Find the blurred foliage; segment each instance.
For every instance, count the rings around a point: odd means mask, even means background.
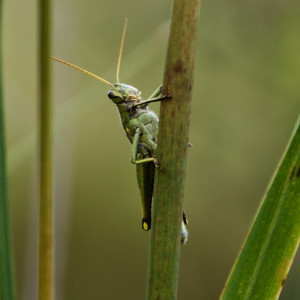
[[[220,293],[250,225],[267,185],[288,141],[299,112],[300,40],[300,1],[218,1],[202,1],[190,140],[194,145],[189,154],[185,207],[189,220],[190,241],[182,251],[179,299],[217,299]],[[149,237],[140,227],[141,209],[134,166],[130,164],[130,146],[121,127],[116,110],[107,97],[107,86],[63,65],[54,64],[55,158],[54,172],[56,215],[56,265],[57,299],[143,299],[145,295]],[[37,98],[37,26],[36,3],[32,1],[21,3],[6,0],[4,7],[4,79],[9,181],[9,194],[12,212],[15,256],[19,299],[32,299],[36,296],[37,218],[37,130],[38,103]],[[63,0],[54,4],[53,55],[83,67],[109,80],[114,81],[121,34],[125,17],[129,18],[128,28],[120,74],[121,81],[134,85],[147,97],[162,81],[168,34],[170,3],[156,0],[150,2],[134,0],[130,2],[110,0],[96,1]],[[298,253],[280,298],[292,300],[300,298],[300,258]],[[214,189],[215,182],[219,182],[220,189]],[[151,105],[156,110],[160,109],[157,105]]]

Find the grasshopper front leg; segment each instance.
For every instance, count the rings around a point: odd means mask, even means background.
[[[171,98],[171,95],[162,95],[162,85],[160,85],[151,95],[148,99],[144,100],[142,100],[139,102],[133,104],[133,107],[135,107],[147,104],[154,102],[160,101],[169,98]]]
[[[160,85],[150,96],[148,99],[154,98],[160,96],[162,93],[162,85]]]

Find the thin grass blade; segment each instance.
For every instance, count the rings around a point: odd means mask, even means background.
[[[8,202],[7,193],[6,170],[5,138],[4,120],[3,103],[2,73],[2,19],[3,15],[2,8],[2,1],[0,0],[0,299],[11,300],[15,299],[14,288],[14,283],[12,262],[11,241],[10,223]]]
[[[52,106],[51,79],[50,58],[49,60],[51,45],[51,0],[40,0],[39,3],[40,30],[39,35],[39,45],[40,49],[39,62],[39,71],[40,79],[39,83],[40,97],[40,212],[39,245],[39,300],[52,300],[54,297],[54,261],[53,257],[54,252],[53,231],[53,198],[52,167],[53,163],[52,152],[53,145]]]

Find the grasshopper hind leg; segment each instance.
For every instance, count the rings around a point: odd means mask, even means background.
[[[136,171],[138,184],[140,192],[141,199],[142,205],[142,216],[143,214],[142,223],[142,229],[146,231],[150,230],[151,226],[151,219],[152,201],[154,181],[155,165],[152,161],[148,161],[140,164],[136,164]],[[137,161],[143,157],[142,153],[138,153],[137,157]]]

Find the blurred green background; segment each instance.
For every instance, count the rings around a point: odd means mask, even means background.
[[[179,299],[215,299],[219,296],[263,195],[288,141],[300,109],[300,2],[295,0],[233,1],[202,1],[195,78],[190,140],[195,146],[189,150],[185,206],[189,221],[190,240],[182,252],[179,292]],[[54,110],[54,146],[55,156],[54,177],[56,248],[56,283],[58,300],[107,299],[145,299],[148,250],[150,234],[141,230],[141,208],[134,167],[130,162],[130,145],[121,127],[116,109],[106,95],[109,87],[98,81],[66,66],[53,62]],[[11,203],[17,284],[19,299],[36,299],[37,285],[38,162],[37,37],[37,2],[29,1],[4,1],[4,47],[5,103],[9,180],[9,196]],[[53,2],[53,55],[71,62],[114,82],[121,35],[125,17],[129,18],[128,28],[120,74],[121,81],[138,87],[146,98],[162,81],[168,35],[171,1],[62,0]],[[300,300],[300,257],[298,252],[280,299]],[[151,105],[154,110],[159,111],[159,105]]]

